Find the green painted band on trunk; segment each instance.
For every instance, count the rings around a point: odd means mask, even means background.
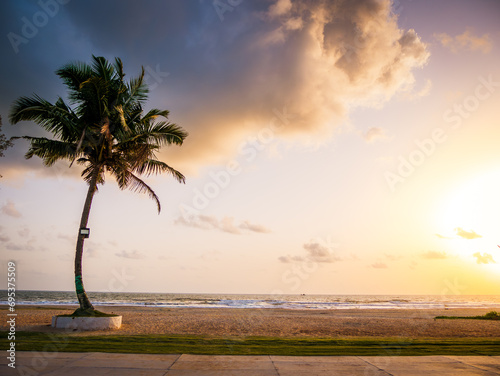
[[[76,277],[75,275],[75,279],[76,293],[79,294],[84,293],[84,289],[82,280],[82,276],[81,275],[77,275]]]

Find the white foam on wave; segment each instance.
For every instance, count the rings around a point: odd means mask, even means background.
[[[92,303],[97,306],[107,305],[116,306],[162,307],[179,308],[251,308],[274,309],[279,308],[288,309],[325,310],[364,309],[438,309],[465,308],[481,308],[500,309],[500,296],[375,296],[307,295],[285,295],[281,296],[259,295],[198,294],[108,293],[88,293]],[[74,305],[78,304],[73,292],[20,291],[16,297],[16,305]],[[1,299],[0,304],[4,305],[8,303],[7,300]]]

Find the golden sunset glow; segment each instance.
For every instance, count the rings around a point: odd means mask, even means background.
[[[438,232],[442,235],[448,237],[457,237],[464,240],[481,239],[488,238],[492,243],[499,242],[495,238],[497,226],[500,220],[499,192],[500,186],[500,170],[496,170],[474,176],[459,186],[444,199],[442,207],[438,210],[438,219],[437,223],[439,227]]]

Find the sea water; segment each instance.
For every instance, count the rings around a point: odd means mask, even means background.
[[[326,309],[422,309],[481,308],[500,309],[500,295],[355,295],[284,295],[246,294],[242,295],[232,294],[210,294],[148,293],[100,292],[86,292],[94,306],[104,305],[182,308],[194,307],[201,308],[256,308],[271,309],[275,308],[290,309],[305,309],[309,310]],[[75,292],[45,291],[16,291],[16,305],[73,305],[78,304]],[[7,304],[7,293],[4,289],[0,294],[0,304]]]

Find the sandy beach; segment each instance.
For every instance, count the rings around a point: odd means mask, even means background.
[[[160,334],[196,335],[226,337],[268,336],[277,337],[395,337],[418,338],[459,338],[500,337],[500,322],[480,320],[434,320],[435,316],[443,315],[450,316],[470,316],[483,315],[493,309],[408,310],[404,309],[386,310],[375,309],[327,310],[244,309],[208,308],[166,308],[150,307],[100,306],[96,309],[109,313],[119,314],[123,316],[122,326],[121,330],[72,333],[74,335],[94,335],[111,334],[115,335]],[[52,315],[71,313],[76,307],[62,306],[29,306],[16,307],[17,316],[16,329],[20,331],[54,332],[59,331],[50,327]],[[0,330],[8,330],[4,320]],[[2,311],[6,314],[6,307],[2,306]]]

